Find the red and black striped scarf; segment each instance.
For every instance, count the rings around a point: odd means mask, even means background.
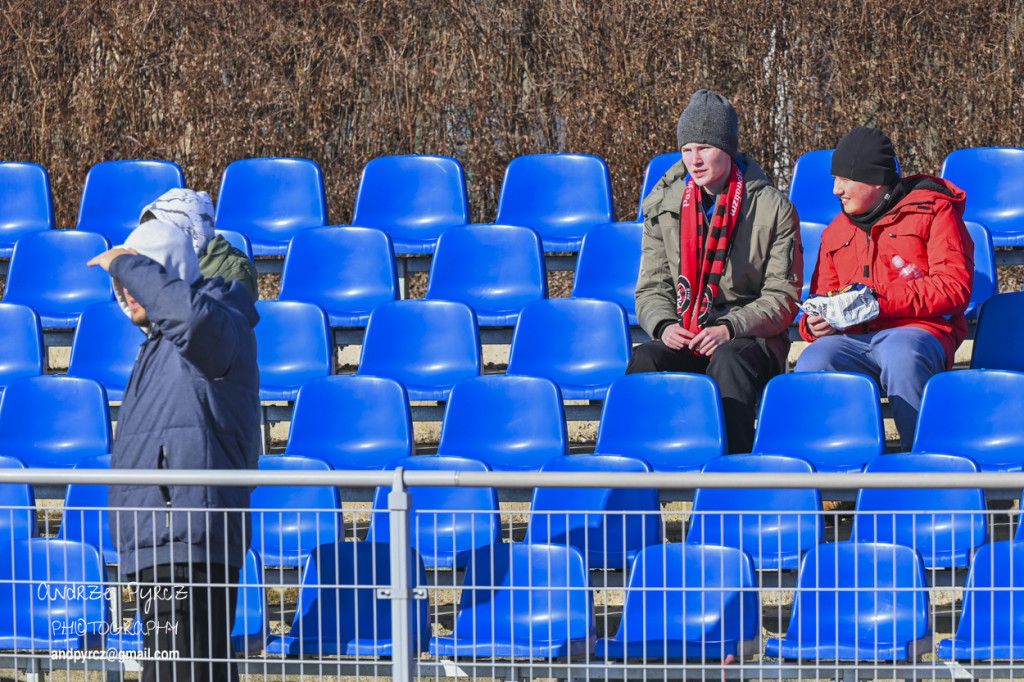
[[[680,316],[680,325],[694,333],[699,332],[706,324],[713,303],[718,293],[720,280],[723,273],[731,239],[737,221],[744,192],[743,174],[734,161],[726,187],[719,196],[711,219],[710,230],[705,238],[705,220],[701,199],[701,191],[692,178],[688,180],[680,212],[680,273],[677,284],[677,311]],[[698,298],[693,292],[702,292]]]

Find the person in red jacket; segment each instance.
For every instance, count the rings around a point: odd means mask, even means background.
[[[880,307],[876,318],[841,331],[820,316],[806,315],[800,320],[800,335],[811,343],[800,356],[795,371],[847,371],[870,375],[887,396],[904,451],[911,449],[923,388],[932,375],[952,367],[955,351],[968,333],[964,312],[971,298],[974,271],[973,244],[962,219],[966,194],[950,182],[922,174],[901,179],[891,141],[881,130],[859,126],[844,137],[836,148],[832,159],[833,189],[843,210],[825,230],[810,287],[812,295],[824,295],[854,283],[869,286]]]

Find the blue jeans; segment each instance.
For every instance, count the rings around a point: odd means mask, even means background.
[[[840,334],[822,337],[810,344],[800,355],[794,371],[838,371],[860,373],[871,377],[888,397],[892,415],[899,433],[903,451],[909,451],[912,447],[924,385],[934,375],[946,369],[946,359],[943,347],[935,336],[925,330],[909,327],[888,329],[866,334]]]

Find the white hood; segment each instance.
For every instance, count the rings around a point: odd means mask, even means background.
[[[215,237],[215,218],[213,202],[207,192],[181,188],[176,188],[167,191],[156,200],[144,207],[140,215],[140,223],[144,222],[149,214],[156,219],[175,226],[186,233],[192,241],[194,251],[197,255],[202,253],[208,243]]]
[[[122,247],[131,249],[161,264],[168,273],[192,285],[201,278],[200,266],[189,236],[178,227],[158,219],[147,221],[131,232]],[[127,302],[120,287],[115,287],[115,295],[123,311],[131,318]]]

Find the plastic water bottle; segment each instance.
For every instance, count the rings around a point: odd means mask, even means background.
[[[892,265],[899,270],[900,277],[904,279],[911,280],[923,277],[925,273],[917,266],[912,263],[906,263],[904,259],[898,255],[892,257]]]

